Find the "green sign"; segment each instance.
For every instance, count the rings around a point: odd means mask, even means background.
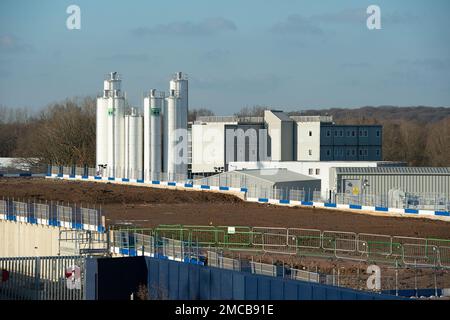
[[[159,115],[160,113],[160,109],[158,108],[151,108],[151,114],[154,115]]]

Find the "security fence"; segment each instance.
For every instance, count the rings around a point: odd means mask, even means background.
[[[77,229],[87,229],[95,231],[103,231],[104,228],[100,209],[55,201],[42,201],[32,200],[20,201],[17,199],[3,197],[0,201],[0,219],[25,222],[36,224],[43,224],[55,226],[59,226]]]
[[[366,269],[369,264],[378,264],[382,269],[380,280],[381,286],[375,291],[388,290],[396,292],[405,289],[414,289],[414,295],[418,295],[419,289],[431,289],[435,292],[441,292],[439,288],[450,287],[450,273],[449,240],[395,236],[297,228],[227,227],[161,225],[153,229],[112,229],[112,249],[116,254],[128,256],[142,255],[174,260],[275,277],[279,277],[364,290],[368,290],[369,273]],[[300,267],[294,259],[302,259],[311,257],[322,267]],[[345,267],[336,265],[339,260],[355,262]],[[331,268],[326,266],[329,259]],[[321,261],[314,258],[326,258]]]
[[[419,210],[442,211],[446,212],[450,211],[450,196],[443,194],[425,193],[421,194],[392,192],[388,194],[374,194],[362,193],[355,195],[348,193],[337,193],[333,190],[321,190],[308,188],[288,187],[283,188],[251,183],[247,176],[227,175],[216,174],[211,176],[186,174],[177,174],[162,172],[152,172],[141,169],[126,169],[122,167],[110,168],[100,168],[96,169],[87,167],[63,166],[54,166],[48,165],[47,175],[51,174],[62,177],[67,176],[74,178],[77,176],[85,178],[92,177],[96,179],[104,179],[124,181],[136,180],[138,182],[151,181],[158,185],[161,181],[176,184],[213,186],[221,190],[229,190],[225,188],[240,188],[245,189],[247,199],[255,199],[267,202],[274,199],[278,203],[290,203],[290,201],[296,201],[326,203],[373,207]]]
[[[204,226],[166,225],[161,225],[153,229],[125,229],[111,230],[112,247],[119,248],[122,252],[147,255],[159,254],[172,256],[182,260],[188,256],[196,256],[206,248],[212,248],[233,251],[263,253],[330,258],[361,262],[419,267],[427,267],[450,268],[450,240],[426,238],[419,238],[326,230],[293,228]]]
[[[56,257],[28,257],[0,258],[0,270],[1,274],[0,289],[0,300],[4,299],[9,300],[80,300],[84,299],[85,278],[85,258],[78,256],[60,256]]]
[[[450,210],[450,200],[449,196],[444,194],[428,193],[419,194],[411,193],[405,193],[401,195],[393,193],[389,195],[384,193],[380,195],[363,193],[357,195],[353,195],[348,193],[333,193],[331,201],[339,204],[343,204],[367,206],[374,206],[390,208],[395,208],[419,210],[448,211]]]
[[[96,177],[113,178],[135,180],[158,181],[170,181],[182,183],[192,183],[192,179],[189,179],[188,174],[178,174],[162,172],[153,172],[146,170],[121,167],[107,168],[98,168],[98,169],[86,167],[66,166],[54,166],[48,165],[47,174],[57,175],[62,177],[64,175],[73,177],[77,176],[86,177]]]

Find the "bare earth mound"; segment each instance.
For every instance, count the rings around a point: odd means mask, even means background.
[[[127,222],[137,226],[150,227],[160,224],[214,225],[286,227],[307,228],[326,230],[347,231],[395,235],[424,237],[450,238],[450,223],[441,221],[418,218],[377,216],[333,210],[314,208],[296,208],[248,203],[241,200],[231,195],[204,191],[192,191],[172,190],[130,186],[106,183],[82,182],[48,179],[26,178],[0,178],[0,197],[10,197],[28,199],[48,200],[101,205],[108,224],[114,224]]]

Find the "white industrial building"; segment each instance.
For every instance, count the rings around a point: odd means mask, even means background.
[[[238,117],[201,117],[192,124],[192,173],[204,175],[231,170],[228,165],[232,162],[255,162],[268,161],[272,162],[333,161],[351,162],[370,161],[381,161],[382,129],[381,125],[363,125],[347,126],[333,124],[331,116],[289,116],[284,112],[276,110],[266,110],[263,117],[242,118]]]

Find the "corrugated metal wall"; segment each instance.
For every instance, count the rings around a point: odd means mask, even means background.
[[[337,192],[344,192],[344,180],[349,179],[357,179],[363,181],[367,179],[369,185],[365,188],[364,192],[370,194],[388,194],[390,189],[400,189],[406,192],[413,193],[437,193],[450,196],[450,175],[418,174],[414,175],[408,174],[379,174],[375,175],[371,174],[337,174]]]

